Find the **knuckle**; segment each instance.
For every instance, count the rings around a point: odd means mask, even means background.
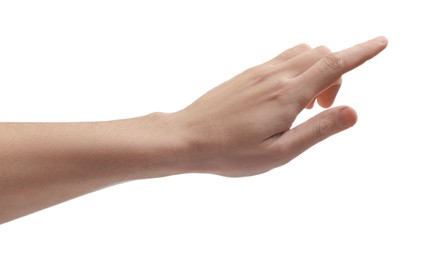
[[[277,89],[283,90],[280,92],[284,93],[287,89],[288,90],[292,88],[290,80],[288,78],[280,77],[279,77],[277,81],[277,87],[276,85]]]
[[[331,54],[331,50],[327,47],[323,45],[319,46],[316,49],[320,54],[325,55]]]
[[[291,111],[295,114],[299,114],[308,104],[314,97],[313,93],[307,89],[297,88],[297,82],[295,79],[283,78],[279,78],[276,87],[276,94],[275,98],[278,103],[283,105],[286,109],[286,106],[290,112]]]
[[[327,119],[323,119],[316,124],[315,125],[313,129],[313,136],[315,137],[317,141],[321,141],[323,140],[330,135],[334,126],[334,123]]]
[[[324,57],[324,61],[327,67],[332,70],[336,71],[340,71],[344,69],[345,67],[345,62],[342,56],[336,53],[332,53]]]
[[[302,50],[310,50],[311,48],[311,46],[305,43],[302,43],[298,44],[295,48]]]
[[[276,90],[271,93],[273,93],[272,98],[273,99],[277,101],[277,103],[285,104],[285,101],[291,98],[291,89],[289,80],[283,78],[279,78],[277,81],[277,84],[274,85],[274,90]]]

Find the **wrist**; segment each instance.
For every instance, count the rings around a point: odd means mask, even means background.
[[[218,167],[220,160],[220,154],[219,150],[215,144],[217,142],[213,136],[211,123],[207,125],[210,127],[205,127],[202,118],[199,121],[186,110],[182,110],[175,113],[168,114],[164,114],[167,122],[170,135],[172,139],[172,146],[176,151],[175,158],[177,158],[177,165],[178,173],[213,173]]]
[[[121,138],[121,140],[126,140],[124,144],[129,155],[129,161],[132,161],[133,169],[130,179],[139,179],[160,177],[190,172],[189,165],[191,154],[185,137],[188,136],[185,130],[181,127],[176,118],[175,113],[165,113],[157,112],[136,118],[118,121],[119,124],[125,124],[124,128],[127,129],[125,138]]]

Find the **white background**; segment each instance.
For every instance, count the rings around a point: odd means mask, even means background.
[[[420,46],[419,27],[421,23],[417,1],[206,1],[17,1],[0,1],[0,121],[85,121],[106,120],[139,116],[156,111],[170,112],[179,110],[213,87],[252,66],[264,62],[286,49],[302,42],[315,46],[323,44],[335,51],[379,35],[387,36],[390,43],[385,52],[344,77],[344,83],[335,105],[350,104],[359,112],[359,121],[355,127],[320,144],[285,166],[256,177],[231,179],[209,175],[194,174],[139,181],[113,187],[62,204],[0,226],[0,259],[300,259],[421,259],[421,187],[419,103]],[[322,109],[304,112],[299,121],[305,120]]]

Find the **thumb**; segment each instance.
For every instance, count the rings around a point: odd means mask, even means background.
[[[357,116],[356,111],[349,107],[344,106],[342,107],[338,107],[327,110],[319,114],[305,122],[295,127],[284,133],[278,141],[281,146],[283,151],[285,151],[287,157],[287,161],[291,160],[312,146],[331,136],[351,127],[357,122]]]

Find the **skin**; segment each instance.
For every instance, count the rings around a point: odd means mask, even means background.
[[[332,105],[341,85],[341,76],[377,55],[388,45],[385,37],[379,37],[334,54],[324,46],[314,48],[301,44],[287,50],[266,63],[249,69],[213,89],[182,110],[174,113],[155,113],[141,117],[114,121],[81,123],[0,123],[0,224],[90,192],[127,181],[186,173],[210,173],[230,177],[250,176],[262,173],[285,164],[315,144],[354,125],[357,119],[356,111],[345,106],[328,109],[300,125],[290,128],[298,114],[305,108],[311,108],[316,101],[321,106],[327,108]]]

